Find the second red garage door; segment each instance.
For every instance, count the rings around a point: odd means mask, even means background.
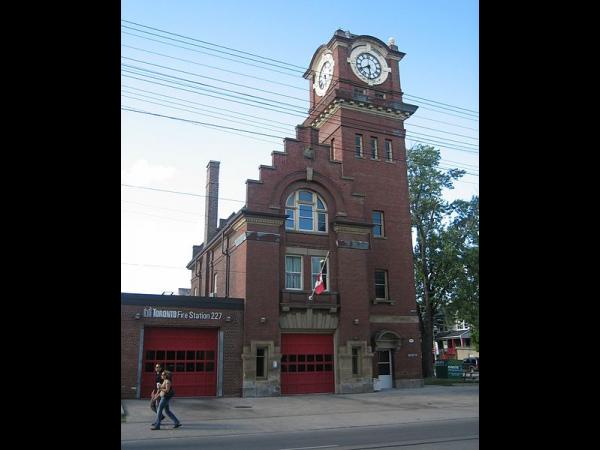
[[[281,365],[281,394],[333,393],[335,389],[334,378],[334,362],[333,335],[309,334],[282,334],[281,339],[282,352]]]
[[[144,351],[142,369],[142,397],[149,398],[155,382],[154,367],[156,363],[161,363],[163,367],[173,372],[173,384],[177,397],[216,396],[217,366],[217,329],[156,328],[144,328]]]

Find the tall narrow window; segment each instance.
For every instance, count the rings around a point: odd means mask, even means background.
[[[330,160],[335,160],[334,142],[334,138],[332,138],[330,144]]]
[[[325,257],[315,257],[311,257],[312,286],[311,288],[315,286],[320,269],[322,264]],[[328,283],[327,279],[328,267],[328,261],[323,266],[322,278],[325,289],[325,291],[328,291]]]
[[[384,212],[378,211],[373,211],[372,214],[372,220],[374,224],[373,231],[373,236],[376,237],[382,237],[384,236],[383,213]]]
[[[362,135],[356,133],[355,138],[355,156],[358,157],[363,157],[363,139]]]
[[[376,299],[388,299],[387,273],[387,271],[383,270],[375,270],[375,289]]]
[[[302,290],[302,256],[286,256],[286,278],[285,285],[286,289]]]
[[[212,293],[213,291],[213,296],[217,296],[217,288],[218,278],[218,274],[214,274],[213,283],[213,288]]]
[[[266,378],[266,349],[263,347],[257,347],[256,352],[256,378]]]
[[[355,375],[359,375],[359,347],[352,347],[352,374]]]
[[[387,161],[391,161],[393,160],[392,141],[388,140],[386,140],[385,143],[386,153],[386,157]]]
[[[378,141],[376,137],[371,137],[371,158],[374,159],[378,159]]]

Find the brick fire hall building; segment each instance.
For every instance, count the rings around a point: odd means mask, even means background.
[[[152,365],[159,361],[173,370],[178,396],[215,395],[268,396],[285,394],[369,392],[378,388],[395,388],[422,385],[420,333],[415,298],[404,123],[418,108],[403,102],[398,63],[404,57],[391,38],[387,44],[377,38],[338,30],[328,42],[317,49],[304,76],[310,83],[310,108],[308,118],[296,128],[296,137],[284,139],[284,150],[272,152],[272,165],[260,167],[258,180],[247,180],[246,204],[227,219],[218,220],[219,161],[208,162],[204,243],[193,247],[193,256],[187,267],[191,272],[191,296],[166,296],[122,293],[122,396],[146,397],[152,385]],[[321,266],[326,292],[310,297]]]

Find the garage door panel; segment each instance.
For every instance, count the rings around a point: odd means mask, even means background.
[[[205,396],[216,396],[217,346],[217,329],[211,329],[150,328],[146,328],[144,338],[144,351],[142,369],[142,397],[149,398],[155,384],[154,365],[159,362],[164,368],[173,372],[173,383],[177,396],[182,397]]]
[[[281,393],[286,394],[331,393],[335,391],[334,378],[333,347],[333,335],[303,334],[283,334],[282,339],[281,382]]]

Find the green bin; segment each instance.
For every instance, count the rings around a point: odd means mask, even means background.
[[[448,378],[448,361],[446,360],[436,360],[435,363],[435,373],[437,378]]]
[[[460,360],[451,359],[453,360],[447,360],[447,378],[462,378],[463,374],[463,362]]]

